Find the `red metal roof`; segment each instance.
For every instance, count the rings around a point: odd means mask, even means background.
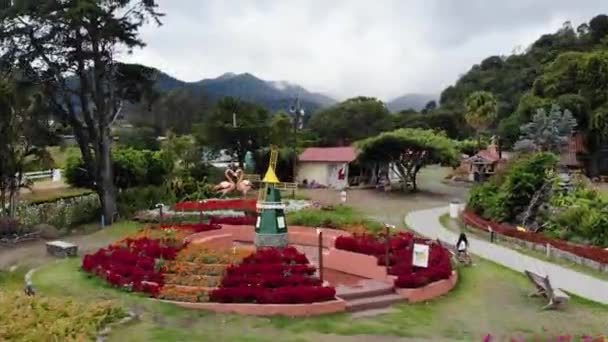
[[[350,146],[348,147],[327,147],[329,148],[314,147],[308,148],[301,153],[299,157],[299,161],[310,162],[345,162],[349,163],[353,161],[357,158],[358,153],[355,148]]]

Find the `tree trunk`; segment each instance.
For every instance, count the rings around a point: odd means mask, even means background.
[[[103,215],[106,223],[109,225],[113,224],[117,212],[116,195],[116,188],[114,182],[113,171],[113,167],[111,155],[111,143],[108,131],[106,133],[102,135],[97,152],[98,166],[97,184],[96,188],[99,196]]]
[[[477,135],[478,148],[478,152],[480,152],[482,148],[481,147],[481,135],[479,132]]]

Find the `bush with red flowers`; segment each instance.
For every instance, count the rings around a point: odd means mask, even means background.
[[[257,217],[252,215],[245,216],[221,216],[211,217],[209,223],[212,224],[220,225],[224,224],[229,225],[255,225],[256,223]]]
[[[197,233],[202,232],[221,229],[220,225],[216,223],[211,222],[209,223],[187,223],[173,224],[161,225],[161,229],[167,229],[171,228],[173,229],[188,230],[193,233]]]
[[[231,303],[289,304],[321,302],[335,299],[335,289],[331,287],[323,287],[320,279],[314,276],[315,268],[310,265],[308,260],[304,254],[300,253],[293,247],[285,248],[264,248],[245,258],[241,264],[229,267],[220,287],[210,293],[210,300],[214,302]]]
[[[153,296],[157,295],[165,282],[161,268],[157,265],[157,260],[171,260],[175,258],[180,248],[164,244],[162,240],[142,237],[137,239],[129,238],[123,240],[120,244],[110,245],[84,257],[82,265],[83,270],[98,276],[115,286],[149,294]]]
[[[415,237],[412,233],[406,232],[402,232],[397,234],[390,236],[388,243],[389,258],[388,273],[398,277],[395,281],[395,286],[403,288],[416,288],[424,286],[432,282],[449,278],[452,272],[451,260],[449,252],[443,247],[429,240]],[[335,244],[335,248],[352,252],[357,253],[375,256],[378,260],[378,265],[386,266],[386,251],[387,247],[385,235],[375,236],[368,234],[359,234],[351,236],[341,236],[336,239]],[[424,268],[417,267],[413,265],[413,243],[426,244],[430,246],[430,251],[428,267]]]
[[[226,210],[249,211],[256,211],[256,199],[228,199],[224,200],[214,199],[209,200],[197,201],[186,201],[175,204],[175,210],[180,211],[211,211]]]

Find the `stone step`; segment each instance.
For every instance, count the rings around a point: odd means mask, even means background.
[[[348,312],[355,312],[374,309],[384,308],[394,304],[400,303],[404,303],[406,300],[398,294],[388,294],[379,296],[361,298],[348,301],[346,307]]]
[[[337,296],[342,299],[347,301],[357,299],[369,297],[375,297],[394,293],[393,286],[386,284],[379,284],[373,287],[369,286],[355,287],[337,287]]]

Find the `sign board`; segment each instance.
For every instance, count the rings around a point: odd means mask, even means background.
[[[256,228],[259,228],[260,227],[261,219],[259,215],[257,218],[256,224]]]
[[[429,252],[430,250],[428,245],[422,244],[414,244],[413,253],[413,265],[419,267],[427,268],[428,267],[429,257]]]
[[[281,228],[285,228],[286,224],[285,223],[285,218],[282,216],[278,216],[277,218],[277,222],[278,228],[283,229]]]

